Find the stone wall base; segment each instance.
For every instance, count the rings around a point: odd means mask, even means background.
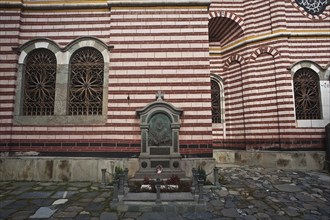
[[[216,161],[218,168],[227,164],[231,164],[253,166],[260,166],[266,168],[281,169],[304,170],[320,170],[324,169],[325,157],[325,151],[250,151],[228,150],[214,150],[213,156]]]
[[[128,168],[129,172],[129,178],[133,177],[139,168],[139,158],[95,158],[73,157],[42,157],[34,156],[32,157],[0,157],[0,181],[9,181],[13,180],[18,181],[82,181],[102,182],[102,174],[101,169],[107,169],[106,177],[107,181],[112,181],[112,176],[115,171],[115,167]],[[181,161],[181,168],[185,173],[187,177],[192,177],[192,168],[203,167],[208,175],[208,179],[212,181],[213,175],[213,169],[215,165],[219,167],[231,165],[235,165],[258,166],[266,168],[281,169],[304,170],[320,170],[324,169],[325,159],[325,152],[321,151],[253,151],[241,151],[219,150],[214,150],[213,155],[214,158],[183,158]]]
[[[18,181],[60,181],[58,182],[67,181],[83,181],[102,182],[102,174],[101,169],[106,169],[106,179],[108,182],[112,181],[112,177],[115,172],[115,167],[128,168],[129,172],[127,177],[132,178],[139,168],[139,158],[96,158],[74,157],[44,157],[34,156],[32,157],[0,157],[0,181],[9,181],[13,180]],[[182,170],[186,173],[186,177],[191,177],[192,173],[191,171],[193,167],[203,166],[207,173],[211,173],[212,173],[214,165],[214,158],[186,158],[181,161]]]

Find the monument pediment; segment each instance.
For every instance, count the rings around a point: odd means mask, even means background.
[[[158,113],[161,112],[167,115],[171,119],[172,123],[179,123],[179,118],[183,111],[182,109],[176,107],[169,103],[164,100],[164,95],[159,92],[156,95],[156,101],[152,102],[148,104],[144,107],[140,109],[137,109],[137,114],[140,115],[141,123],[148,123],[153,115]]]

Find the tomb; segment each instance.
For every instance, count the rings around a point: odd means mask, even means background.
[[[161,177],[162,178],[167,178],[174,174],[181,178],[185,177],[185,173],[181,170],[181,156],[179,152],[179,141],[180,115],[182,114],[183,110],[176,107],[164,100],[164,96],[160,91],[156,95],[156,101],[149,103],[143,108],[137,110],[137,113],[140,117],[141,139],[141,152],[139,158],[139,163],[140,167],[138,172],[135,175],[135,179],[143,179],[144,177],[155,178]]]

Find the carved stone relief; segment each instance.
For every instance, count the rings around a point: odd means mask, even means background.
[[[172,145],[172,141],[171,122],[169,118],[164,114],[160,113],[158,113],[153,116],[150,121],[150,127],[148,137],[148,142],[149,146],[170,146]]]

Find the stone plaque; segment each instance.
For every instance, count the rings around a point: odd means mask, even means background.
[[[170,148],[162,148],[156,147],[158,148],[150,148],[150,155],[169,155],[170,153]]]
[[[150,120],[150,125],[148,137],[148,145],[151,146],[171,146],[172,144],[172,139],[171,122],[170,118],[166,115],[162,113],[156,113]]]
[[[164,168],[170,168],[170,161],[151,161],[151,168],[155,168],[159,165],[160,165]]]

